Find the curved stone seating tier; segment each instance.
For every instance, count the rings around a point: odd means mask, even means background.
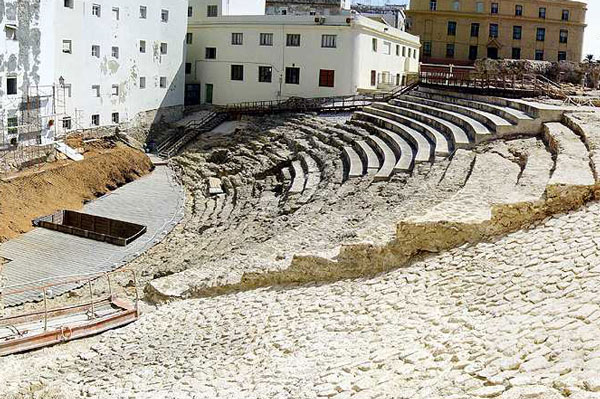
[[[306,181],[306,177],[305,177],[301,162],[297,160],[294,160],[291,165],[293,174],[293,178],[292,183],[288,190],[288,194],[301,194],[304,188]]]
[[[374,176],[374,181],[381,181],[388,180],[394,172],[394,170],[396,163],[396,158],[394,152],[386,142],[378,136],[373,135],[368,138],[373,144],[376,151],[382,156],[382,162],[381,167],[378,172]]]
[[[366,168],[366,174],[375,173],[380,169],[381,165],[380,161],[376,153],[370,145],[366,141],[362,140],[357,140],[355,143],[359,152],[362,156],[363,160],[365,160]]]
[[[352,179],[350,178],[362,177],[364,168],[360,157],[356,151],[350,146],[344,146],[343,149],[344,156],[348,167],[347,178]]]
[[[581,137],[589,151],[591,164],[596,182],[600,182],[600,116],[595,112],[582,112],[576,113],[565,114],[564,123]]]
[[[316,161],[306,153],[299,153],[298,155],[300,159],[305,172],[306,180],[304,189],[298,203],[305,204],[309,202],[317,190],[321,180],[321,173]]]
[[[451,122],[418,111],[401,107],[386,103],[373,103],[372,108],[386,111],[416,120],[424,124],[431,126],[446,137],[447,141],[451,143],[451,147],[455,150],[461,148],[471,148],[473,142],[469,137],[466,131],[459,126]],[[368,107],[363,110],[367,112],[370,108]]]
[[[381,128],[375,126],[371,126],[372,130],[381,137],[384,137],[390,135],[395,136],[394,139],[395,144],[394,146],[394,150],[396,154],[397,161],[394,167],[394,172],[408,172],[412,171],[415,162],[414,153],[412,148],[408,142],[401,137],[392,132],[388,131],[387,129]]]
[[[405,108],[414,110],[443,119],[459,126],[468,134],[471,140],[477,143],[491,139],[493,135],[493,132],[480,122],[472,118],[457,112],[443,110],[438,108],[404,100],[395,99],[390,101],[391,104]]]

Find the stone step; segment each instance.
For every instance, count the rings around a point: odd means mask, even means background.
[[[493,137],[493,132],[480,122],[470,117],[457,112],[449,111],[409,101],[395,99],[390,101],[391,104],[405,108],[414,110],[443,119],[459,126],[468,134],[471,140],[477,143],[489,140]]]
[[[396,106],[388,103],[375,103],[370,107],[363,108],[363,111],[368,112],[372,112],[370,108],[374,108],[394,113],[402,116],[411,118],[428,125],[434,128],[438,131],[444,134],[448,141],[452,143],[453,150],[461,148],[468,149],[474,144],[469,138],[468,134],[459,126],[453,123],[437,117],[421,112]]]
[[[350,146],[344,146],[343,151],[344,156],[348,169],[347,177],[349,179],[363,176],[363,170],[364,170],[362,162],[360,157],[356,151]]]
[[[292,183],[288,190],[288,194],[300,194],[304,189],[306,183],[306,179],[302,165],[299,160],[294,160],[291,165],[291,170],[293,175],[292,179]]]
[[[394,172],[410,172],[413,168],[415,160],[413,149],[409,143],[401,137],[390,131],[389,130],[372,125],[371,127],[372,131],[381,137],[390,136],[394,136],[394,143],[397,161],[394,167]]]
[[[301,196],[297,203],[304,204],[308,203],[316,192],[320,183],[321,179],[321,172],[316,161],[308,154],[303,152],[298,154],[302,164],[305,173],[306,179],[305,186]]]
[[[362,155],[363,160],[366,165],[366,174],[375,173],[380,169],[381,165],[380,161],[376,153],[370,145],[366,141],[362,140],[357,140],[355,142],[358,153]]]
[[[375,149],[380,155],[382,159],[382,163],[381,167],[378,172],[374,176],[374,181],[384,181],[389,180],[393,173],[396,165],[396,158],[394,152],[386,142],[382,139],[375,135],[369,137],[370,142],[372,142]]]
[[[589,151],[591,164],[592,166],[596,182],[600,182],[600,116],[595,112],[582,112],[580,113],[570,113],[565,115],[564,122],[567,126],[581,137]]]

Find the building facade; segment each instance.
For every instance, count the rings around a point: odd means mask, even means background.
[[[150,124],[162,118],[175,119],[181,116],[183,105],[187,0],[145,0],[138,2],[127,0],[97,0],[89,1],[67,0],[35,0],[31,1],[6,1],[5,10],[12,10],[0,22],[6,33],[5,46],[2,50],[4,59],[0,72],[2,77],[3,145],[27,144],[48,141],[74,130],[113,126],[129,127],[138,124]]]
[[[408,20],[408,31],[421,37],[422,46],[421,61],[435,63],[460,64],[472,64],[477,58],[525,59],[555,61],[565,60],[578,62],[582,60],[582,49],[585,24],[586,4],[582,2],[564,0],[412,0],[407,14]]]
[[[339,15],[349,12],[351,5],[351,0],[266,0],[266,15],[273,15]]]
[[[394,5],[390,4],[386,5],[374,5],[359,3],[351,5],[352,10],[357,12],[364,16],[374,19],[379,19],[389,25],[401,30],[405,30],[406,22],[406,17],[405,13],[406,9],[406,5]]]
[[[186,86],[186,103],[191,104],[203,103],[226,104],[249,101],[285,99],[291,97],[313,97],[351,95],[360,90],[372,90],[386,86],[401,85],[406,79],[406,75],[418,72],[419,38],[359,15],[331,15],[327,16],[291,15],[229,16],[210,17],[206,14],[197,13],[189,22],[187,41]]]

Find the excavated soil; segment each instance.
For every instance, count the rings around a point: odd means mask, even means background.
[[[59,161],[37,170],[30,170],[0,182],[0,242],[13,238],[32,229],[31,219],[48,214],[60,209],[80,209],[84,203],[117,188],[146,174],[152,169],[152,163],[144,154],[131,148],[116,146],[103,142],[86,145],[85,158],[82,162]]]

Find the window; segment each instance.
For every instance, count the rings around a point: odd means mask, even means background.
[[[62,125],[63,129],[70,130],[72,127],[72,121],[70,117],[65,117],[62,121]]]
[[[231,40],[232,45],[243,45],[243,33],[232,33],[232,42]]]
[[[73,0],[64,0],[64,7],[67,8],[73,8]]]
[[[92,15],[98,17],[102,16],[101,15],[101,6],[98,4],[93,4],[92,7]]]
[[[521,5],[516,5],[515,8],[515,16],[522,16],[523,10],[523,6]]]
[[[558,54],[558,61],[566,61],[567,59],[567,55],[566,51],[559,51]]]
[[[113,19],[117,21],[120,19],[120,12],[119,8],[115,7],[113,7],[112,10]]]
[[[218,15],[218,6],[216,5],[208,5],[207,8],[207,17],[217,17]]]
[[[479,37],[480,24],[478,23],[472,23],[471,26],[471,37]]]
[[[272,82],[272,67],[268,66],[259,66],[258,69],[258,81],[268,83]]]
[[[287,34],[286,39],[286,46],[291,47],[298,47],[300,46],[301,38],[300,34]]]
[[[114,124],[118,124],[119,122],[119,114],[118,112],[114,112],[113,114],[112,112],[112,121]]]
[[[325,70],[321,69],[320,71],[319,78],[319,86],[322,87],[334,87],[334,81],[335,71],[333,70]]]
[[[377,82],[377,72],[375,70],[371,70],[371,74],[370,79],[371,86],[376,86]]]
[[[285,83],[288,84],[300,84],[300,68],[296,67],[286,67],[285,76]]]
[[[322,35],[321,47],[324,48],[336,48],[337,46],[337,35]]]
[[[447,44],[446,49],[446,58],[454,58],[455,46],[454,44]]]
[[[92,45],[92,49],[91,53],[93,57],[100,58],[100,46],[98,45]]]
[[[373,52],[377,52],[378,43],[377,38],[372,38],[372,50]]]
[[[546,17],[546,8],[544,7],[540,7],[539,10],[539,18],[545,19]]]
[[[520,59],[521,57],[521,48],[517,47],[513,47],[512,50],[512,59]]]
[[[497,38],[498,36],[498,24],[490,24],[489,31],[489,37],[493,38]]]
[[[62,49],[63,53],[66,53],[71,54],[72,52],[72,41],[70,40],[63,40],[62,43]]]
[[[167,78],[165,77],[160,77],[159,84],[161,89],[162,88],[167,88]]]
[[[402,48],[402,57],[405,57],[406,55],[406,48],[404,45]]]
[[[190,6],[188,8],[188,14],[187,12],[188,17],[192,17],[193,15],[193,8],[194,7]]]
[[[242,65],[231,65],[231,80],[239,81],[243,81],[244,75],[244,66]]]
[[[168,22],[169,18],[169,11],[165,9],[162,9],[161,12],[161,22],[166,23]]]
[[[566,9],[563,9],[562,12],[562,18],[560,18],[564,21],[568,21],[570,17],[570,11]]]
[[[542,50],[536,50],[535,53],[535,60],[542,61],[544,60],[544,51]]]
[[[559,43],[567,43],[568,41],[568,31],[566,30],[561,29],[560,31],[559,38]]]
[[[7,95],[16,95],[17,93],[17,77],[7,77],[6,81]]]
[[[6,24],[5,26],[6,38],[8,40],[17,40],[17,27],[15,26]]]
[[[513,26],[513,39],[516,40],[521,40],[522,36],[522,27],[520,26]]]
[[[498,14],[499,8],[498,3],[491,3],[491,14]]]
[[[119,47],[112,47],[111,53],[112,57],[118,59],[119,57]]]
[[[70,98],[72,93],[72,85],[70,84],[64,84],[64,89],[66,97]]]
[[[484,11],[484,3],[482,2],[477,2],[476,5],[476,12],[479,13],[483,13]]]
[[[539,41],[545,41],[545,28],[537,28],[536,35],[536,40]]]
[[[418,54],[418,50],[416,49],[414,49],[413,52],[413,58],[416,59],[417,59]]]
[[[410,58],[412,54],[412,48],[408,48],[408,58]]]
[[[140,40],[140,53],[146,53],[146,41],[142,40]]]
[[[100,97],[100,86],[98,85],[93,85],[92,88],[93,95],[96,97]]]
[[[459,11],[460,9],[460,2],[458,1],[454,1],[453,4],[453,10],[455,11]]]
[[[7,128],[8,134],[18,134],[18,117],[14,116],[12,117],[8,117],[7,120]]]
[[[455,21],[449,21],[447,25],[447,35],[451,36],[455,36],[456,34],[456,25],[457,25]]]
[[[469,48],[469,60],[476,60],[478,56],[478,46],[474,45],[471,45]]]
[[[192,66],[192,64],[190,63],[185,63],[185,74],[187,75],[191,74]]]
[[[384,40],[383,45],[383,54],[387,55],[391,55],[391,43],[389,42],[385,42]]]
[[[140,6],[139,15],[140,19],[146,19],[147,17],[147,7],[145,6]]]
[[[100,116],[99,114],[95,114],[91,116],[92,122],[90,123],[94,126],[99,126],[100,124]]]
[[[206,47],[205,50],[205,59],[216,59],[217,49],[212,47]]]
[[[400,56],[400,45],[396,45],[396,56]]]
[[[432,42],[430,41],[425,41],[427,42],[423,42],[423,55],[427,57],[431,56],[432,50]]]
[[[187,33],[186,34],[186,44],[192,44],[193,42],[193,33],[189,32]]]
[[[273,33],[260,33],[259,44],[262,46],[273,46]]]
[[[140,77],[139,85],[140,89],[145,89],[146,87],[146,77]]]
[[[114,96],[118,96],[119,94],[119,86],[117,85],[112,85],[112,90],[111,94]]]
[[[430,10],[432,11],[436,11],[437,9],[437,0],[430,0]]]
[[[160,51],[161,55],[166,55],[168,52],[168,44],[166,43],[161,43],[160,46]]]

